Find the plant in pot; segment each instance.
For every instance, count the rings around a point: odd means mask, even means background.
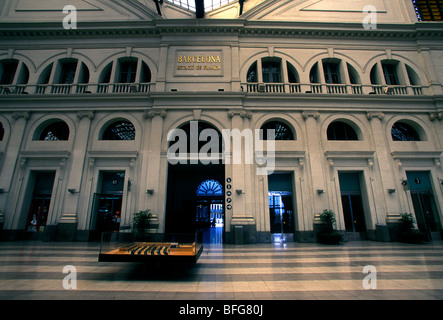
[[[425,235],[420,231],[414,227],[414,219],[412,213],[405,213],[401,215],[400,223],[399,240],[399,241],[409,243],[421,243],[426,240],[425,239]]]
[[[134,225],[134,229],[135,229],[137,235],[144,235],[146,232],[146,228],[147,230],[150,226],[150,220],[152,216],[151,212],[148,208],[147,210],[142,210],[138,212],[134,213],[134,215],[132,221]]]
[[[334,211],[326,209],[320,214],[320,220],[322,224],[322,228],[317,234],[317,239],[320,243],[327,244],[339,244],[342,239],[342,235],[334,229],[334,225],[336,221]]]

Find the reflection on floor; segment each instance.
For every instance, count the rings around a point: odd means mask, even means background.
[[[202,231],[202,240],[201,238],[202,243],[207,244],[223,244],[223,225],[216,225],[215,227],[205,228],[200,230],[201,233]]]
[[[34,299],[45,300],[78,299],[178,300],[202,299],[207,300],[253,300],[276,299],[280,300],[305,299],[353,299],[443,300],[443,241],[434,241],[429,244],[419,245],[365,241],[352,241],[336,246],[294,242],[241,245],[226,244],[220,245],[206,244],[197,264],[185,268],[182,264],[147,267],[143,264],[131,263],[97,262],[99,248],[98,243],[21,241],[7,242],[3,240],[0,244],[0,300],[18,299],[23,300]],[[76,290],[64,290],[63,279],[68,275],[62,273],[63,267],[74,265],[78,273]],[[365,289],[365,280],[369,273],[362,270],[368,265],[376,267],[377,276],[376,289]]]

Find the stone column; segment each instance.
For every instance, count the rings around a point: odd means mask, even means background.
[[[161,92],[165,91],[166,75],[167,64],[168,54],[168,48],[169,50],[168,44],[161,44],[160,47],[160,57],[157,78],[155,85],[155,91],[160,92]]]
[[[5,230],[13,227],[13,220],[16,208],[13,204],[15,203],[15,199],[20,196],[12,191],[12,183],[14,175],[19,171],[18,165],[19,159],[19,155],[22,145],[26,126],[30,116],[30,112],[16,112],[12,114],[12,120],[8,144],[2,159],[3,163],[1,168],[0,177],[0,188],[3,189],[3,193],[0,193],[0,209],[3,213],[2,217],[0,217],[3,221]]]
[[[379,213],[378,222],[383,224],[386,223],[386,214],[390,212],[398,212],[398,201],[395,188],[395,178],[393,174],[394,170],[392,166],[392,158],[389,151],[389,147],[386,140],[385,131],[382,125],[382,121],[385,115],[381,112],[368,112],[367,117],[370,122],[376,155],[377,155],[376,160],[379,166],[375,166],[378,170],[380,177],[378,180],[382,183],[375,186],[379,198],[375,199],[374,200],[377,211]]]
[[[234,243],[239,244],[256,242],[256,224],[254,216],[253,207],[251,203],[252,195],[247,193],[253,192],[251,176],[251,172],[254,158],[253,149],[254,137],[253,133],[244,122],[251,118],[252,115],[244,110],[230,110],[227,115],[231,118],[232,134],[230,144],[231,156],[229,165],[231,169],[231,189],[225,191],[231,191],[232,207],[231,211],[232,215],[230,223],[230,240]]]
[[[439,95],[443,94],[443,90],[442,85],[436,72],[435,68],[429,48],[422,48],[418,50],[419,58],[424,68],[425,73],[429,79],[429,83],[422,83],[423,87],[424,86],[430,85],[430,90],[429,94]]]
[[[91,111],[81,111],[77,113],[78,125],[74,142],[72,156],[72,163],[69,174],[67,188],[68,189],[61,194],[64,199],[63,210],[57,225],[57,240],[70,241],[74,240],[78,221],[80,190],[84,173],[86,154],[89,137],[91,122],[94,117],[94,113]]]
[[[307,201],[304,214],[306,219],[306,229],[313,228],[314,216],[316,213],[320,213],[325,209],[332,209],[328,208],[327,195],[325,195],[327,185],[323,166],[324,156],[322,153],[321,140],[321,133],[317,121],[320,117],[320,113],[315,111],[307,111],[302,113],[302,116],[305,121],[306,128],[307,146],[306,166],[305,170],[307,179],[304,192],[307,192],[303,196],[309,200]]]
[[[166,197],[166,190],[160,190],[161,158],[161,146],[163,131],[163,122],[167,114],[166,110],[150,110],[145,112],[144,117],[146,120],[146,127],[150,127],[149,135],[145,134],[141,158],[143,162],[142,165],[141,176],[146,178],[145,184],[140,183],[141,189],[139,193],[139,197],[146,200],[140,200],[141,210],[150,209],[153,215],[157,215],[159,223],[158,227],[159,231],[164,230],[165,224],[165,213],[158,211],[162,208],[161,203]]]

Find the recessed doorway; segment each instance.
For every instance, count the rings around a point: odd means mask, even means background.
[[[347,237],[348,240],[356,240],[367,239],[367,232],[364,209],[360,180],[361,178],[361,173],[357,172],[340,172],[339,175],[341,198],[344,219]]]
[[[270,230],[273,242],[284,242],[293,240],[294,228],[293,184],[292,183],[293,177],[292,173],[276,172],[268,176],[268,193],[270,222]]]
[[[169,165],[168,172],[168,181],[166,211],[166,222],[165,231],[170,237],[185,238],[190,238],[197,237],[197,240],[204,243],[219,244],[224,242],[225,219],[224,216],[224,193],[223,186],[225,169],[223,164],[200,164],[183,164]]]
[[[442,240],[441,234],[442,230],[439,216],[431,184],[430,176],[430,172],[422,171],[424,172],[416,171],[406,172],[412,200],[413,208],[415,215],[417,226],[420,231],[424,233],[427,240]]]
[[[52,196],[52,192],[55,178],[55,171],[48,172],[31,172],[31,180],[34,180],[34,185],[26,222],[25,231],[25,239],[41,239],[46,227]]]
[[[90,225],[90,241],[100,241],[103,233],[116,232],[119,230],[122,210],[124,184],[125,178],[125,171],[101,171],[99,175],[99,187],[98,192],[94,194],[93,204]]]

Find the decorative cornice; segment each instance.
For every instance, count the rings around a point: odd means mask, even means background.
[[[401,24],[385,25],[379,24],[376,30],[365,30],[360,24],[354,23],[341,24],[335,23],[287,22],[263,21],[248,21],[239,19],[233,20],[205,20],[196,25],[193,20],[171,19],[159,19],[150,21],[139,21],[107,22],[91,22],[79,23],[77,29],[64,30],[61,23],[0,23],[0,38],[61,37],[134,37],[151,35],[197,33],[238,34],[252,36],[325,38],[360,38],[380,39],[384,38],[409,39],[420,39],[427,38],[437,40],[443,37],[443,31],[442,24]]]

